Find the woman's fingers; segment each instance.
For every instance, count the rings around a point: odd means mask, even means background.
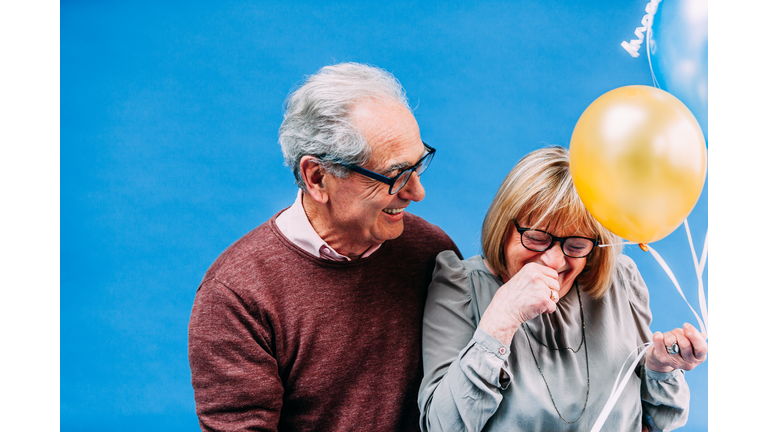
[[[683,330],[686,335],[691,343],[693,351],[694,356],[697,361],[702,362],[706,360],[708,349],[708,345],[703,335],[690,324],[686,323],[683,327]]]
[[[649,349],[646,360],[646,365],[652,370],[659,372],[669,372],[675,369],[672,365],[673,361],[667,349],[666,335],[659,332],[653,334],[652,340],[653,344]]]
[[[681,347],[681,357],[683,361],[679,368],[687,370],[692,370],[706,359],[707,345],[702,335],[694,328],[690,324],[686,323],[682,329],[675,329],[673,331],[678,339],[678,343]]]
[[[552,300],[553,290],[559,299],[559,285],[556,270],[537,264],[527,264],[501,287],[496,293],[482,317],[479,325],[481,329],[504,343],[508,343],[521,324],[544,313],[550,313],[556,311],[556,303]]]
[[[559,292],[560,287],[558,277],[557,271],[549,267],[542,265],[534,263],[529,263],[523,268],[529,267],[533,270],[541,274],[542,276],[541,280],[548,288]]]
[[[554,302],[556,303],[558,301],[559,297],[559,295],[557,291],[553,289],[550,289],[550,299]]]
[[[687,338],[681,329],[675,329],[664,333],[664,344],[666,347],[668,353],[675,366],[679,365],[681,359],[689,359],[692,357],[691,350],[691,345]]]
[[[653,349],[649,349],[648,356],[646,363],[650,369],[660,372],[665,372],[671,369],[682,369],[690,371],[706,360],[707,344],[703,336],[692,326],[686,323],[682,329],[677,328],[663,334],[656,332],[653,336]]]
[[[505,284],[505,294],[510,307],[519,310],[522,322],[529,320],[543,313],[555,312],[556,304],[552,297],[559,298],[559,285],[557,272],[549,267],[534,263],[528,263],[518,273]]]

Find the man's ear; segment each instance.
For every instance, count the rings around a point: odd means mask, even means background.
[[[323,169],[319,161],[314,156],[304,155],[300,162],[300,172],[307,189],[307,194],[315,201],[321,204],[325,204],[329,198],[327,186],[327,179],[329,175]]]

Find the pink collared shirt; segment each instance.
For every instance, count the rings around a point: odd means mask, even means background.
[[[351,261],[351,258],[340,254],[328,245],[316,232],[309,221],[302,204],[302,192],[301,188],[293,205],[287,209],[276,218],[276,225],[285,236],[292,242],[302,249],[315,256],[324,259],[335,261]],[[360,258],[366,258],[380,248],[381,244],[368,248]]]

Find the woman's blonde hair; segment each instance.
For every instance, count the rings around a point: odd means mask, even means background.
[[[515,229],[513,220],[526,227],[548,231],[554,227],[573,226],[604,244],[620,243],[620,239],[597,222],[584,206],[577,193],[570,174],[568,152],[564,147],[554,146],[533,151],[519,161],[502,183],[485,217],[482,228],[482,245],[483,253],[491,268],[499,274],[506,273],[506,262],[504,248],[507,237]],[[586,259],[586,265],[577,280],[583,290],[595,299],[603,296],[610,285],[621,246],[609,247],[596,247]]]

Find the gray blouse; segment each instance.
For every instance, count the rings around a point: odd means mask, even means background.
[[[438,255],[427,299],[423,327],[423,356],[425,375],[419,391],[420,423],[422,431],[589,431],[605,405],[623,363],[625,372],[644,343],[651,340],[649,293],[633,261],[625,255],[620,256],[612,285],[601,299],[594,300],[575,286],[558,302],[556,312],[541,315],[529,321],[517,331],[510,345],[506,346],[478,328],[480,318],[503,282],[488,271],[480,255],[462,261],[450,250]],[[641,366],[631,377],[603,427],[603,431],[641,431],[641,417],[646,414],[660,430],[671,430],[684,425],[687,419],[690,394],[682,370],[659,374]],[[582,346],[582,323],[579,296],[583,305],[586,344]],[[578,418],[587,399],[586,409],[578,421],[568,424]]]

